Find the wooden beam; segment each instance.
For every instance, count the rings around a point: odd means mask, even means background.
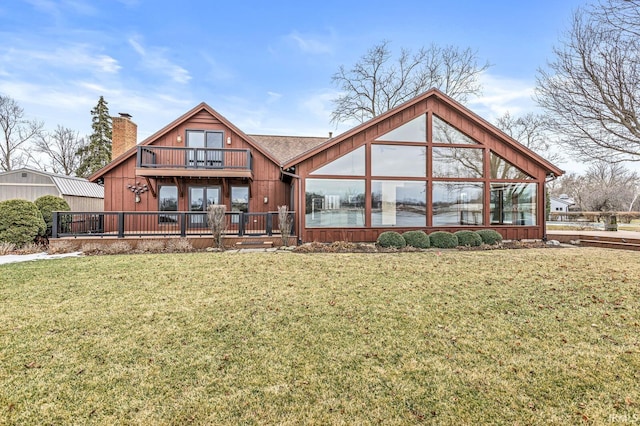
[[[180,184],[176,176],[173,176],[172,180],[178,189],[179,193],[179,197],[183,198],[184,196],[184,189],[183,185]]]
[[[145,177],[146,182],[149,189],[153,197],[153,198],[157,198],[156,190],[154,188],[149,177]]]

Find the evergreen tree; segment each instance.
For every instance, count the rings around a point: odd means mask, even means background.
[[[77,155],[81,158],[79,167],[76,172],[77,176],[83,177],[87,177],[106,165],[111,161],[112,143],[112,120],[109,114],[107,103],[101,95],[98,103],[91,111],[93,132],[90,136],[88,144],[77,151]]]

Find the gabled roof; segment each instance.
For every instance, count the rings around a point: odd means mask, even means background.
[[[49,177],[57,188],[61,195],[95,198],[104,198],[104,188],[100,185],[91,182],[86,179],[70,176],[57,174],[35,170],[27,168],[22,168],[16,170],[0,173],[0,175],[6,175],[27,172],[43,176]]]
[[[282,164],[309,150],[314,148],[326,142],[329,138],[323,137],[293,136],[259,135],[248,135],[258,144],[263,147],[268,151]]]
[[[107,165],[90,176],[89,180],[94,181],[98,179],[106,173],[136,154],[137,150],[137,146],[149,145],[154,141],[183,123],[187,121],[203,110],[207,112],[217,119],[223,124],[241,137],[250,145],[260,152],[276,164],[280,165],[277,159],[270,153],[228,120],[204,102],[202,102],[196,106],[135,146],[126,151]]]
[[[527,156],[537,163],[549,173],[552,173],[557,176],[564,174],[564,171],[560,169],[511,137],[490,123],[448,96],[436,88],[432,88],[423,94],[416,97],[386,112],[363,123],[335,137],[328,140],[324,143],[309,149],[284,163],[282,168],[288,168],[294,166],[324,150],[329,148],[351,137],[368,128],[377,124],[399,112],[431,97],[435,97],[494,135],[507,144],[513,149]]]

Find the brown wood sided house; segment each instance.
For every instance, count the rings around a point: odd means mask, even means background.
[[[288,205],[294,217],[294,231],[299,241],[374,241],[381,232],[421,229],[426,231],[494,228],[508,239],[545,239],[545,180],[563,174],[561,170],[438,90],[431,90],[336,137],[323,138],[247,135],[203,102],[138,145],[135,140],[135,126],[128,116],[114,118],[113,161],[89,178],[105,187],[105,212],[119,213],[117,218],[100,217],[100,233],[117,232],[120,236],[180,233],[190,235],[206,232],[205,208],[212,203],[227,205],[230,232],[243,236],[278,232],[273,215],[278,205]]]

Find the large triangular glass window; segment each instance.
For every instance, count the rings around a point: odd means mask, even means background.
[[[516,166],[492,152],[490,159],[490,175],[491,179],[527,180],[531,180],[534,178]]]
[[[423,114],[393,130],[375,139],[378,141],[413,142],[426,142],[426,114]]]
[[[461,144],[477,144],[477,142],[438,117],[433,114],[432,121],[432,143]]]
[[[365,147],[362,146],[350,152],[313,171],[310,175],[329,175],[333,176],[337,175],[352,176],[365,176]]]

